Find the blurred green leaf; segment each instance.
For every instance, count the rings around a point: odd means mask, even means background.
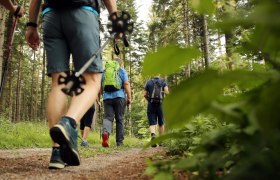
[[[178,160],[180,161],[176,164],[176,168],[187,170],[191,171],[195,169],[195,167],[196,169],[199,163],[199,159],[198,161],[197,157],[187,157],[189,158]]]
[[[164,48],[160,48],[157,53],[147,54],[145,57],[143,65],[143,75],[146,76],[152,76],[158,74],[164,75],[168,75],[173,73],[177,71],[179,67],[185,64],[198,57],[200,54],[199,50],[196,49],[191,47],[185,48],[181,48],[177,46],[173,45],[170,45]]]
[[[222,93],[224,88],[229,85],[235,82],[242,81],[252,81],[257,79],[266,78],[269,76],[264,73],[259,73],[247,71],[235,71],[227,72],[223,74],[219,74],[218,71],[210,70],[206,70],[206,71],[196,76],[186,80],[172,90],[171,95],[167,96],[163,103],[164,111],[166,115],[166,120],[167,126],[174,127],[180,127],[188,122],[191,117],[200,113],[209,108],[213,101],[217,99]]]
[[[171,132],[173,133],[164,134],[154,139],[147,144],[146,143],[145,148],[149,147],[153,144],[158,144],[156,143],[162,142],[169,139],[178,139],[182,138],[182,135],[184,135],[180,132]]]
[[[193,8],[199,12],[201,14],[213,14],[215,10],[215,6],[212,1],[213,0],[192,0],[191,3]]]
[[[280,108],[280,83],[279,81],[277,82],[266,86],[266,87],[261,94],[260,101],[256,108],[256,117],[259,124],[259,126],[263,133],[269,137],[274,133],[279,133],[280,125],[280,116],[279,112]]]
[[[147,159],[147,161],[148,167],[146,169],[144,174],[145,174],[149,176],[151,176],[155,174],[158,170],[157,169],[153,164],[151,160]]]
[[[161,172],[155,176],[154,179],[155,180],[173,180],[173,178],[172,174],[171,174],[167,172]]]

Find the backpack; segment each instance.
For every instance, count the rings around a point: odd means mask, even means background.
[[[100,12],[100,0],[46,0],[46,4],[51,7],[54,8],[58,9],[62,9],[66,7],[74,7],[89,6],[93,7],[99,14]]]
[[[120,68],[120,66],[118,62],[117,61],[109,60],[111,61],[107,61],[105,65],[104,79],[103,82],[103,90],[107,92],[111,92],[116,91],[121,89],[121,81],[118,72]]]
[[[162,83],[159,81],[155,81],[155,79],[152,79],[153,86],[152,93],[150,97],[150,102],[156,104],[157,104],[161,103],[163,98],[162,89]]]

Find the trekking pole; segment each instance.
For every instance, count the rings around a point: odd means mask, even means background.
[[[111,39],[115,38],[116,34],[115,32],[114,34],[112,34],[98,50],[93,55],[84,65],[79,71],[74,73],[75,78],[71,81],[70,79],[69,81],[63,89],[62,87],[62,90],[64,93],[69,95],[72,96],[71,91],[72,88],[76,86],[73,85],[78,85],[80,83],[85,84],[85,83],[84,79],[79,79],[79,78],[86,70],[91,64],[98,56],[111,40]],[[83,90],[79,91],[81,92],[77,92],[77,93],[81,93]],[[61,78],[62,76],[58,77]],[[78,80],[80,81],[77,81]]]
[[[86,83],[84,78],[82,75],[95,59],[100,55],[102,51],[112,39],[114,39],[120,34],[124,35],[123,36],[123,41],[125,46],[127,47],[128,45],[125,34],[126,32],[131,33],[132,33],[133,27],[133,23],[129,21],[131,20],[130,15],[126,12],[119,12],[121,13],[114,12],[116,13],[112,13],[109,17],[110,22],[112,23],[107,25],[110,30],[109,31],[111,35],[110,36],[106,41],[92,56],[84,65],[80,70],[76,72],[72,71],[66,73],[66,76],[59,75],[58,82],[60,84],[65,84],[65,87],[61,90],[66,94],[72,96],[81,94],[81,93],[85,90],[81,87]]]
[[[10,57],[11,54],[13,41],[16,27],[19,16],[18,18],[17,16],[13,22],[12,28],[10,33],[9,35],[8,44],[8,48],[6,52],[4,57],[5,57],[4,63],[2,69],[2,73],[0,89],[0,100],[2,97],[2,95],[5,83],[8,67],[8,61]]]

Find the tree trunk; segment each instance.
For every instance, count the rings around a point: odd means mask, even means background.
[[[229,70],[233,70],[233,66],[232,55],[232,49],[231,51],[232,46],[232,42],[233,34],[231,33],[226,33],[225,36],[225,45],[227,57],[227,65]]]
[[[188,47],[190,44],[190,39],[189,22],[189,7],[188,0],[184,0],[183,2],[184,18],[183,31],[185,42],[185,43]],[[188,79],[190,77],[191,67],[191,63],[190,63],[186,65],[185,70],[185,74]]]
[[[42,75],[41,90],[41,103],[40,112],[42,121],[44,119],[46,119],[45,112],[45,80],[46,76],[45,78],[46,74],[45,70],[46,60],[46,53],[44,48],[43,53],[43,58],[42,71]]]
[[[34,93],[34,83],[35,85],[34,80],[35,65],[34,61],[35,63],[35,53],[34,51],[33,58],[33,62],[31,76],[32,76],[31,79],[32,77],[30,91],[31,95],[30,98],[31,96],[30,103],[30,119],[33,120],[34,120],[34,98],[33,100],[34,96],[33,97]]]
[[[204,15],[202,15],[202,25],[203,29],[202,27],[203,48],[204,58],[204,63],[206,69],[207,67],[208,69],[210,60],[209,53],[209,41],[208,32],[207,23],[206,16]]]
[[[7,16],[7,12],[3,6],[0,6],[0,84],[1,82],[2,76],[3,60],[3,51],[4,47],[5,31],[6,30],[5,25]]]
[[[18,60],[17,62],[18,66],[17,73],[17,78],[16,93],[16,106],[15,121],[18,122],[20,121],[21,109],[21,60]],[[22,53],[22,49],[23,49],[21,44],[21,51]]]
[[[36,66],[37,68],[35,69],[35,73],[37,70],[36,81],[35,87],[36,85],[35,94],[35,101],[34,116],[36,119],[36,120],[40,119],[38,117],[38,108],[39,92],[39,84],[41,65],[40,61],[41,55],[40,50],[37,56],[37,61],[35,61]]]
[[[233,70],[233,61],[232,57],[233,53],[232,54],[233,40],[233,31],[231,30],[225,34],[225,45],[227,57],[227,65],[229,70]],[[232,10],[236,10],[236,0],[234,0],[231,2],[231,6],[229,8]],[[227,17],[230,15],[226,12],[224,16]]]

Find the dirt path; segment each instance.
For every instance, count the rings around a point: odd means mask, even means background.
[[[61,170],[48,170],[48,163],[51,150],[49,149],[32,149],[10,150],[0,150],[0,179],[57,179],[61,180],[80,179],[86,180],[87,179],[99,179],[103,180],[120,179],[150,179],[142,173],[145,171],[146,165],[145,160],[156,154],[164,153],[163,148],[149,148],[145,150],[135,148],[123,151],[118,151],[108,154],[99,154],[94,157],[88,158],[81,157],[81,165],[72,167],[69,166]]]

